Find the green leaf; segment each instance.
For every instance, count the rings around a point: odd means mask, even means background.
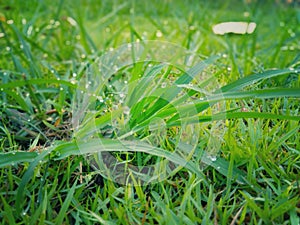
[[[271,70],[260,73],[255,74],[247,76],[231,83],[222,87],[218,92],[226,92],[236,90],[238,90],[262,80],[278,76],[288,74],[294,72],[289,69],[282,69],[278,70]]]
[[[38,153],[34,152],[24,152],[18,151],[18,152],[0,153],[0,168],[6,166],[10,165],[14,165],[18,163],[29,162],[31,162],[35,160],[35,159],[38,155]]]
[[[110,139],[97,138],[99,139],[92,139],[88,141],[84,142],[76,142],[64,143],[56,147],[54,151],[53,158],[56,160],[60,160],[72,155],[83,155],[92,153],[107,152],[143,152],[152,155],[164,158],[180,166],[184,167],[197,175],[205,180],[205,176],[196,164],[184,158],[175,152],[170,152],[155,146],[150,145],[140,141],[122,141]]]
[[[271,220],[273,220],[278,217],[291,210],[295,208],[298,201],[299,201],[299,197],[295,197],[293,198],[282,203],[282,202],[276,206],[271,209]]]

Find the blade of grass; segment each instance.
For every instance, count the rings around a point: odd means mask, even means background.
[[[29,166],[27,170],[23,176],[19,184],[16,195],[16,213],[19,214],[20,214],[22,208],[24,203],[24,198],[26,186],[32,177],[33,176],[35,167],[53,150],[51,149],[49,149],[44,151],[34,158],[34,159]]]
[[[167,127],[178,126],[182,124],[190,124],[202,122],[216,121],[220,120],[229,119],[240,119],[251,118],[262,119],[283,120],[291,120],[300,121],[300,116],[280,115],[270,113],[256,112],[230,112],[226,113],[223,113],[215,114],[211,116],[194,116],[190,118],[185,118],[178,120],[170,122],[167,122]]]
[[[140,141],[139,142],[135,141],[136,142],[130,141],[121,141],[109,139],[105,139],[101,138],[102,139],[93,139],[86,142],[77,142],[64,143],[56,147],[53,154],[53,158],[56,160],[62,159],[72,155],[82,155],[91,153],[108,152],[127,152],[125,151],[134,152],[142,152],[156,156],[164,158],[172,162],[184,167],[189,170],[193,172],[198,176],[203,179],[206,184],[205,177],[202,172],[196,164],[183,158],[175,152],[170,152],[160,148],[144,143]]]
[[[4,210],[5,210],[3,214],[4,214],[3,217],[4,217],[4,221],[8,222],[8,224],[12,224],[12,225],[16,224],[14,216],[14,213],[11,206],[6,202],[5,198],[1,195],[0,195],[2,202],[4,206]]]
[[[283,69],[279,70],[271,70],[263,72],[264,73],[259,73],[247,76],[236,81],[226,85],[221,88],[220,91],[224,93],[225,92],[237,90],[241,89],[245,87],[253,84],[261,80],[262,80],[278,76],[288,74],[293,72],[295,72],[290,70],[292,69]]]
[[[23,152],[18,151],[18,152],[0,153],[0,168],[6,166],[11,165],[15,165],[19,163],[27,162],[31,162],[35,160],[38,155],[38,153],[34,152]]]
[[[77,182],[76,180],[72,187],[69,191],[67,196],[61,208],[55,221],[55,224],[63,224],[64,219],[67,215],[67,211],[70,205],[73,198],[74,193],[76,188]]]

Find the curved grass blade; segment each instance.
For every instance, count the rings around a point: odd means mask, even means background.
[[[226,113],[221,113],[208,116],[195,116],[188,118],[181,119],[174,121],[167,121],[167,127],[178,126],[182,124],[192,124],[202,122],[206,122],[222,120],[227,119],[243,119],[248,118],[263,119],[284,120],[291,120],[300,121],[300,116],[281,115],[269,113],[257,112],[224,112]]]
[[[63,159],[69,156],[74,155],[81,155],[94,153],[105,152],[118,152],[122,151],[137,152],[141,152],[164,158],[193,172],[198,176],[202,178],[206,183],[204,174],[200,170],[197,165],[190,161],[188,161],[176,153],[167,151],[163,149],[153,146],[147,144],[142,142],[124,141],[121,142],[117,140],[107,139],[94,139],[87,142],[82,142],[78,143],[74,142],[61,144],[55,148],[54,153],[54,159],[57,160]]]
[[[261,80],[262,80],[270,78],[295,72],[290,69],[282,69],[278,70],[272,70],[266,71],[262,73],[259,73],[247,76],[231,83],[224,86],[218,91],[216,92],[225,92],[242,89],[243,88],[247,86],[251,85]]]
[[[51,79],[27,79],[29,80],[20,81],[16,81],[8,83],[2,84],[0,84],[0,89],[11,89],[13,88],[26,86],[26,85],[30,84],[34,85],[32,84],[58,84],[67,86],[71,88],[76,89],[76,88],[80,89],[80,87],[75,84],[72,84],[71,82],[63,80]]]
[[[19,163],[28,162],[32,162],[38,155],[38,153],[34,152],[11,152],[7,153],[0,153],[0,168],[6,166],[11,165],[15,165]]]

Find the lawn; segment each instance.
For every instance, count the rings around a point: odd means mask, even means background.
[[[300,53],[300,1],[191,1],[124,1],[94,0],[20,1],[10,0],[0,4],[0,224],[246,224],[285,224],[298,225],[300,221]],[[221,22],[254,22],[256,26],[254,33],[217,35],[212,28]]]

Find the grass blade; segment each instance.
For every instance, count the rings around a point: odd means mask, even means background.
[[[34,152],[11,152],[7,153],[0,153],[0,168],[6,166],[10,165],[14,165],[18,163],[29,162],[31,162],[35,160],[35,159],[38,155],[38,153]]]
[[[266,71],[262,73],[252,74],[254,75],[247,76],[229,84],[224,86],[219,90],[224,93],[225,92],[231,91],[238,90],[262,80],[278,76],[288,74],[294,72],[289,69],[283,69],[279,70],[272,70]]]
[[[64,202],[56,219],[56,224],[63,224],[64,217],[67,215],[67,211],[70,205],[73,198],[74,193],[76,188],[77,182],[75,182],[72,187],[69,191],[67,196],[65,200],[64,201]]]
[[[35,167],[53,150],[51,149],[49,149],[44,151],[40,154],[32,161],[27,170],[23,176],[19,184],[16,195],[16,210],[17,214],[20,214],[21,210],[22,206],[23,207],[25,191],[27,183],[29,182],[32,177],[33,176]]]

